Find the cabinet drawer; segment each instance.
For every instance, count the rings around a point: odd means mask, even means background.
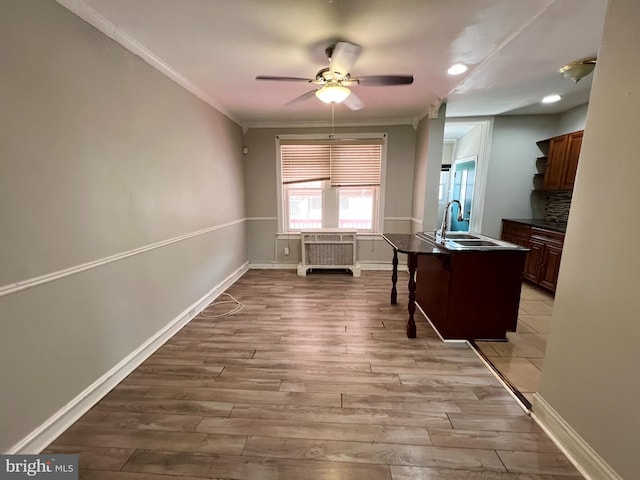
[[[503,236],[515,237],[519,237],[526,240],[529,238],[530,232],[530,226],[523,224],[505,221],[503,221],[502,232]]]
[[[530,236],[532,240],[538,240],[547,243],[562,245],[565,237],[564,233],[541,229],[536,227],[531,227]]]

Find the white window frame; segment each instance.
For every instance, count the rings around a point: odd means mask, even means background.
[[[355,186],[345,186],[343,187],[335,188],[335,198],[336,204],[335,213],[337,214],[336,223],[338,226],[340,222],[340,192],[342,191],[364,189],[373,189],[373,209],[372,228],[368,229],[356,229],[357,231],[365,233],[378,233],[376,226],[379,224],[378,219],[379,215],[378,211],[380,206],[380,186],[365,186],[361,187]],[[355,227],[343,227],[346,229],[352,229]]]
[[[285,211],[286,203],[283,197],[282,172],[282,165],[280,140],[300,140],[313,142],[314,140],[341,139],[382,139],[381,160],[381,172],[380,185],[378,189],[378,196],[377,208],[374,212],[373,226],[372,230],[360,230],[358,232],[378,234],[383,232],[387,157],[387,133],[375,132],[370,133],[336,134],[331,135],[323,134],[290,134],[276,135],[275,139],[276,157],[276,176],[278,235],[298,235],[300,231],[289,230]],[[336,187],[323,189],[327,191],[335,190],[334,194],[323,194],[323,211],[326,207],[335,209],[335,229],[339,230],[337,221],[339,198]]]

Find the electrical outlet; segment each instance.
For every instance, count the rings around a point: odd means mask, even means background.
[[[284,255],[289,255],[289,247],[285,247],[284,250]]]

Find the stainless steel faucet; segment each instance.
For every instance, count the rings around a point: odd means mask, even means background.
[[[436,231],[436,238],[438,233],[440,234],[440,240],[442,244],[446,239],[446,230],[448,225],[449,213],[451,205],[455,203],[458,205],[459,209],[457,219],[459,221],[463,221],[464,218],[462,206],[459,200],[450,200],[447,204],[444,210],[443,220],[440,231]]]

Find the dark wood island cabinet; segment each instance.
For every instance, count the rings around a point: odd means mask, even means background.
[[[501,250],[497,251],[477,251],[456,252],[447,257],[420,256],[418,259],[416,300],[437,330],[444,339],[492,339],[501,340],[506,338],[506,332],[516,330],[522,280],[526,250]]]
[[[477,234],[470,234],[479,238],[467,241],[466,249],[461,250],[408,234],[384,234],[383,238],[391,245],[394,251],[391,298],[392,305],[397,300],[395,284],[397,280],[397,252],[408,254],[409,292],[407,335],[411,338],[415,337],[414,310],[417,303],[441,337],[446,340],[477,340],[484,339],[501,340],[506,339],[506,333],[516,329],[524,263],[528,249],[516,244],[502,242]],[[479,247],[467,246],[477,240]]]

